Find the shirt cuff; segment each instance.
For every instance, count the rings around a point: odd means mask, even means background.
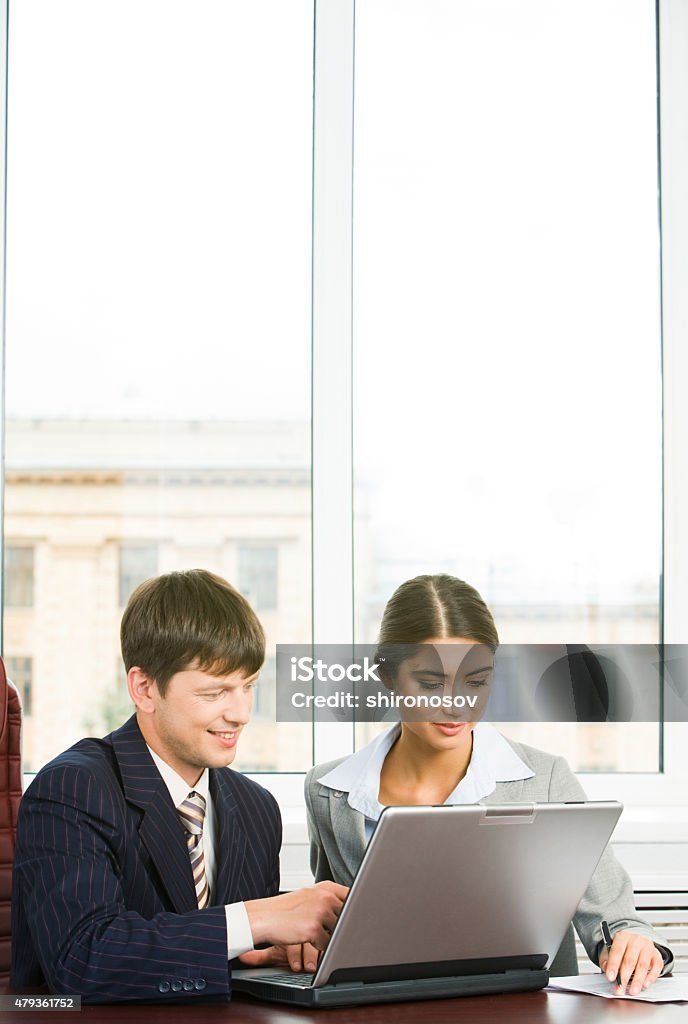
[[[672,972],[671,971],[674,965],[674,956],[672,950],[656,942],[655,943],[656,947],[662,955],[664,963],[660,977]]]
[[[244,902],[239,902],[229,905],[225,905],[227,931],[228,961],[240,955],[254,949],[253,938],[247,913]]]

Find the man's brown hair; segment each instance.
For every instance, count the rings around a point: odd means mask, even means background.
[[[172,675],[192,667],[221,677],[242,670],[248,677],[259,670],[265,658],[265,637],[258,618],[244,597],[222,578],[206,570],[195,569],[158,576],[139,585],[129,599],[121,624],[121,647],[125,670],[137,666],[156,682],[159,691],[163,696]]]

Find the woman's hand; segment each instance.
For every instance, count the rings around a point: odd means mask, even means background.
[[[614,934],[610,952],[605,947],[600,954],[599,965],[610,982],[615,982],[618,974],[620,978],[620,984],[616,986],[616,994],[623,994],[628,986],[630,995],[636,995],[654,983],[659,976],[664,965],[662,954],[651,940],[631,930],[621,930]]]

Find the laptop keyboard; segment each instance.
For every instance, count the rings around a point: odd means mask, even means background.
[[[314,978],[314,973],[302,972],[294,972],[286,970],[261,975],[260,981],[268,981],[294,985],[299,987],[310,986]]]

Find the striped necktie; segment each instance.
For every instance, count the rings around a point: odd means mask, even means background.
[[[206,802],[204,797],[195,791],[191,791],[187,797],[177,809],[181,821],[186,833],[186,838],[191,864],[198,906],[200,910],[205,908],[209,901],[209,890],[205,867],[202,838],[203,824],[206,808]]]

